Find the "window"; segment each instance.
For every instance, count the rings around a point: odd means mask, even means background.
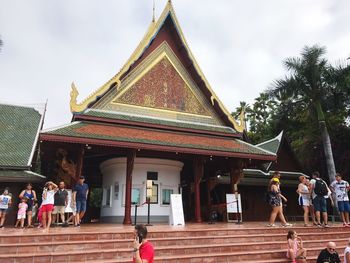
[[[147,174],[147,180],[151,180],[156,181],[158,180],[158,172],[154,172],[148,171]]]
[[[110,206],[111,204],[111,190],[112,189],[108,188],[106,190],[106,206]]]
[[[162,189],[162,205],[170,205],[170,195],[173,194],[174,190],[173,192],[173,189]]]
[[[135,204],[140,205],[140,192],[141,194],[140,188],[132,188],[131,198],[131,202],[134,206]]]
[[[107,187],[103,188],[103,192],[102,205],[104,206],[111,207],[112,205],[112,186]]]
[[[158,204],[158,185],[156,184],[155,183],[152,187],[152,196],[150,198],[150,203],[153,204]]]

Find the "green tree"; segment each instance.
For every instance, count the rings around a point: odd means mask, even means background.
[[[300,118],[305,116],[306,112],[314,115],[317,122],[323,146],[329,180],[334,181],[336,172],[334,162],[332,148],[325,115],[326,116],[328,112],[327,102],[329,102],[329,94],[334,94],[333,98],[337,97],[339,101],[342,99],[340,95],[344,91],[344,87],[348,82],[348,76],[349,67],[340,66],[336,67],[332,66],[324,57],[326,49],[317,45],[304,47],[301,53],[301,57],[296,57],[288,58],[283,62],[289,73],[284,79],[275,80],[273,87],[269,91],[273,98],[277,98],[282,103],[286,103],[287,106],[297,110]],[[327,109],[326,113],[323,109]]]

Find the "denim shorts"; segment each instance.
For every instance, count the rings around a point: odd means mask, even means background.
[[[313,200],[313,202],[314,210],[318,212],[327,212],[327,205],[325,197],[321,196],[316,196]]]
[[[350,212],[350,205],[349,201],[338,201],[337,204],[338,202],[338,206],[339,212]]]
[[[8,209],[4,208],[2,208],[1,207],[0,212],[4,213],[4,214],[8,212]]]
[[[86,210],[87,205],[87,201],[85,200],[81,200],[83,201],[76,201],[76,211],[77,213],[81,212],[85,212]]]

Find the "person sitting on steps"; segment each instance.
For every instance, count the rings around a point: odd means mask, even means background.
[[[306,262],[306,250],[303,246],[302,238],[297,235],[296,231],[292,230],[289,230],[287,236],[287,258],[291,259],[293,263],[302,263]]]

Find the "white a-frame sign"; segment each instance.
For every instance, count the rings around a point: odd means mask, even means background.
[[[183,209],[182,196],[181,194],[171,194],[170,199],[170,207],[169,224],[172,225],[176,226],[180,225],[183,226],[185,225]]]

